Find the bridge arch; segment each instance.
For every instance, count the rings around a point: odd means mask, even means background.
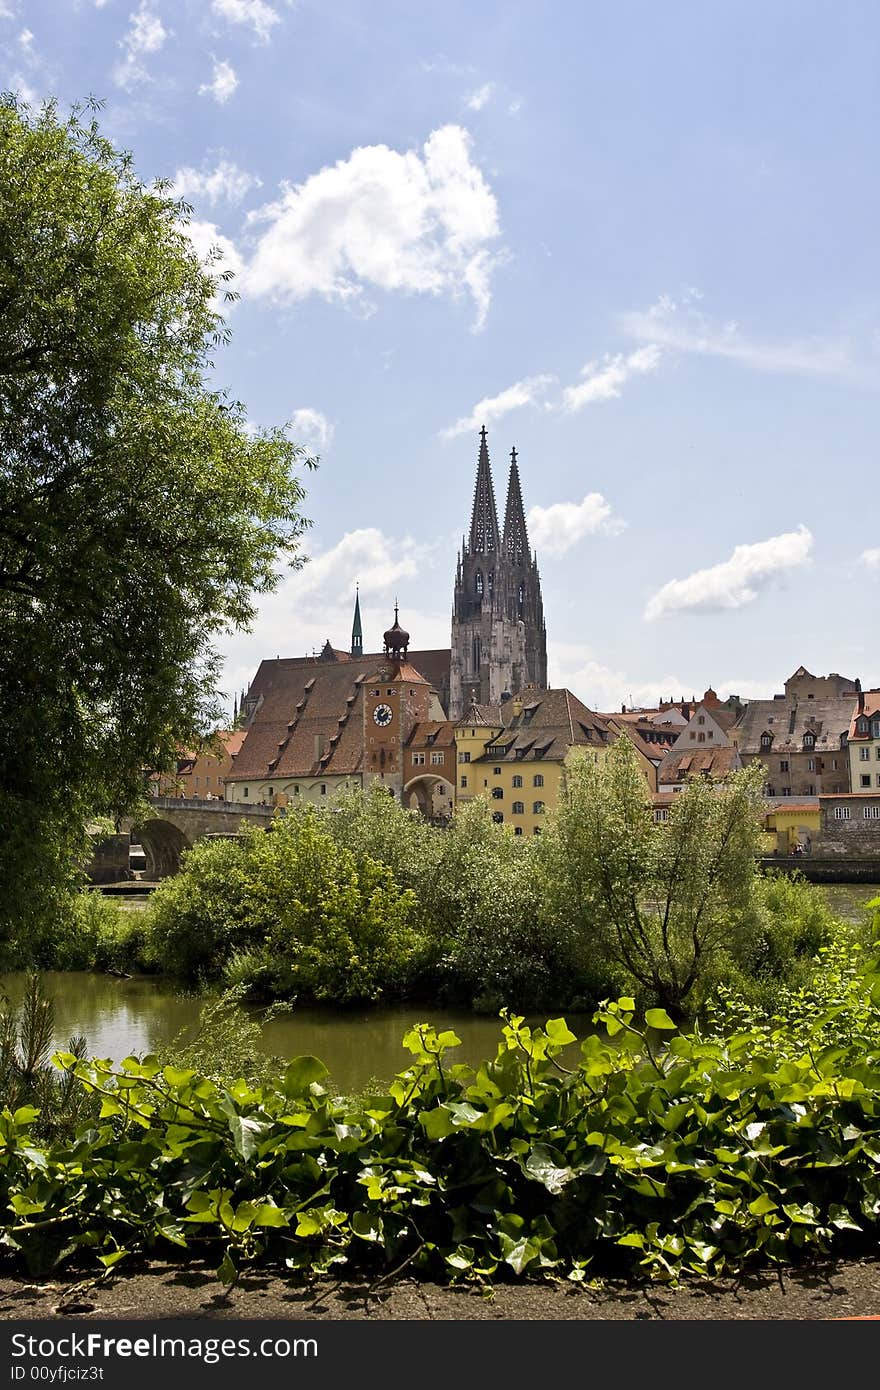
[[[192,847],[192,842],[182,830],[170,820],[149,817],[131,829],[132,841],[141,844],[146,858],[145,877],[152,882],[174,875],[180,871],[182,854]]]
[[[425,771],[412,779],[403,786],[402,804],[409,809],[417,809],[427,820],[448,819],[452,813],[454,801],[454,788],[448,780],[438,774]]]

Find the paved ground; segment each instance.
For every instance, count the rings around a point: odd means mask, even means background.
[[[445,1287],[400,1277],[386,1284],[325,1282],[305,1291],[274,1275],[254,1275],[226,1293],[209,1269],[156,1264],[142,1271],[115,1274],[97,1283],[67,1277],[41,1283],[0,1275],[0,1319],[204,1319],[264,1318],[325,1321],[352,1320],[748,1320],[811,1320],[880,1318],[880,1259],[817,1266],[809,1270],[772,1273],[673,1288],[608,1284],[595,1288],[498,1284],[488,1292]]]

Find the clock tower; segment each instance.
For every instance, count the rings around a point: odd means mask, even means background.
[[[384,634],[384,663],[363,681],[364,754],[363,777],[364,788],[377,781],[400,799],[403,791],[403,749],[417,723],[430,719],[430,686],[423,676],[411,666],[408,660],[409,634],[399,624],[398,607],[395,603],[395,622]]]

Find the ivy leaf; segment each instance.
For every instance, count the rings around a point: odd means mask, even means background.
[[[283,1081],[283,1089],[286,1096],[304,1095],[312,1084],[322,1082],[328,1075],[328,1068],[317,1058],[310,1055],[305,1055],[292,1059],[285,1071]]]
[[[660,1008],[653,1008],[646,1011],[645,1020],[649,1027],[659,1030],[676,1030],[677,1026],[664,1009]]]
[[[572,1168],[559,1161],[561,1157],[555,1149],[543,1144],[536,1144],[531,1148],[527,1157],[521,1165],[524,1173],[542,1184],[552,1194],[558,1194],[574,1178],[575,1174]]]

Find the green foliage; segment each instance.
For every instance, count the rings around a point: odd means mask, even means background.
[[[208,998],[200,1005],[196,1027],[184,1027],[157,1055],[161,1065],[194,1070],[218,1083],[228,1085],[243,1077],[251,1086],[271,1083],[284,1067],[282,1059],[268,1055],[262,1044],[262,1024],[291,1006],[276,1003],[258,1019],[245,1008],[247,985],[240,984]]]
[[[270,833],[250,829],[238,841],[202,842],[188,854],[183,874],[166,882],[154,893],[148,912],[150,949],[169,971],[192,981],[203,978],[259,984],[260,993],[342,1003],[391,998],[404,992],[422,943],[415,925],[415,895],[398,887],[391,870],[364,852],[357,861],[353,853],[336,842],[319,815],[312,808],[276,819]]]
[[[455,1062],[456,1035],[421,1023],[403,1039],[413,1061],[385,1090],[346,1100],[331,1095],[325,1066],[313,1057],[297,1057],[272,1081],[214,1080],[203,1071],[152,1056],[117,1065],[61,1054],[56,1062],[101,1109],[78,1138],[40,1144],[32,1132],[36,1116],[27,1106],[0,1114],[0,1199],[8,1215],[2,1241],[33,1272],[42,1274],[69,1257],[90,1257],[109,1267],[129,1252],[180,1256],[213,1254],[222,1279],[232,1283],[244,1267],[270,1263],[300,1274],[412,1271],[434,1279],[567,1278],[638,1275],[666,1281],[872,1250],[880,1233],[880,979],[874,957],[854,968],[842,955],[831,961],[829,993],[728,1034],[679,1033],[665,1009],[652,1009],[640,1020],[631,996],[604,1003],[595,1013],[596,1032],[581,1040],[578,1064],[563,1066],[560,1057],[576,1040],[561,1017],[533,1029],[506,1012],[496,1055],[475,1068]]]
[[[37,962],[41,967],[62,970],[93,970],[132,973],[149,967],[145,946],[145,922],[141,911],[127,909],[112,899],[95,890],[85,890],[71,895],[58,912],[52,936],[41,941],[36,953]]]
[[[277,584],[279,554],[298,565],[304,491],[295,469],[311,462],[280,428],[249,435],[242,405],[210,385],[214,351],[229,335],[214,305],[227,277],[202,268],[185,229],[191,209],[170,195],[168,183],[142,184],[130,156],[115,149],[80,110],[63,118],[52,103],[35,113],[8,94],[0,99],[0,439],[0,822],[0,940],[12,965],[50,932],[89,852],[85,826],[97,816],[122,813],[137,803],[143,768],[171,766],[178,747],[214,723],[217,637],[253,620],[256,596]]]
[[[694,778],[674,800],[666,823],[654,824],[651,804],[632,744],[623,737],[612,746],[603,762],[577,757],[567,769],[560,804],[541,839],[542,880],[561,929],[585,953],[596,953],[612,971],[623,972],[639,990],[681,1018],[714,963],[723,952],[736,952],[736,942],[753,912],[760,827],[758,805],[761,792],[760,768],[742,769],[720,784]]]
[[[77,1083],[73,1071],[61,1072],[51,1064],[55,1015],[53,1002],[46,994],[39,974],[35,972],[28,977],[21,1002],[15,1008],[6,998],[0,1017],[0,1107],[7,1112],[26,1115],[35,1135],[72,1135],[77,1124],[94,1110],[90,1097]],[[68,1044],[70,1054],[78,1060],[85,1058],[87,1047],[85,1038],[73,1037]]]

